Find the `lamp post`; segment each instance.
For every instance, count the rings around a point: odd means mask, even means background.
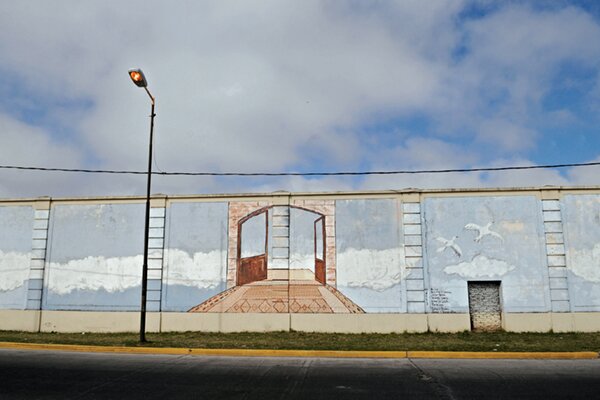
[[[135,85],[144,88],[151,100],[151,122],[150,127],[149,150],[147,177],[146,206],[145,213],[144,251],[143,257],[142,278],[141,308],[140,317],[140,342],[146,342],[145,332],[146,318],[147,279],[148,271],[148,253],[149,231],[150,209],[151,178],[152,172],[152,164],[153,132],[155,112],[155,99],[147,88],[147,81],[141,69],[129,69],[129,75]]]

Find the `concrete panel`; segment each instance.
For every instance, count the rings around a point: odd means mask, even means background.
[[[391,333],[414,332],[427,332],[427,316],[424,314],[337,314],[330,315],[320,314],[291,314],[291,329],[295,331],[312,332],[362,333]]]
[[[156,208],[152,207],[154,208],[150,208],[150,217],[153,218],[157,217],[164,218],[165,216],[166,211],[165,208],[161,207],[160,208]]]
[[[511,332],[549,332],[552,328],[552,313],[503,313],[502,318],[503,320],[504,330]]]
[[[410,301],[407,301],[407,313],[412,314],[425,314],[425,302],[423,301],[414,302]],[[423,296],[424,298],[424,293]]]
[[[214,332],[258,332],[281,331],[288,331],[290,324],[289,314],[249,314],[240,313],[208,314],[192,313],[185,314],[179,313],[165,313],[163,318],[163,328],[165,331],[186,330],[196,330],[195,326],[200,330]]]
[[[408,246],[421,246],[422,244],[422,237],[419,235],[405,235],[404,237],[405,245]]]
[[[407,290],[407,294],[406,294],[408,303],[409,302],[424,302],[425,300],[425,296],[423,291],[421,290],[417,291]]]
[[[468,313],[467,281],[501,281],[502,309],[507,312],[550,312],[549,286],[544,233],[540,201],[534,196],[515,196],[481,197],[427,197],[422,204],[426,229],[424,262],[429,278],[430,295],[442,293],[443,304],[431,304],[432,312],[440,309],[444,312]]]
[[[68,205],[55,205],[51,211],[45,286],[43,302],[43,308],[49,310],[135,310],[139,309],[144,231],[144,204],[106,204],[86,205],[80,204]]]
[[[31,248],[34,216],[34,208],[27,206],[12,206],[10,207],[0,207],[0,309],[22,309],[26,308],[27,282],[32,252]],[[46,239],[41,239],[44,243]]]
[[[337,288],[367,312],[389,313],[394,312],[404,312],[406,305],[403,292],[402,277],[404,254],[400,232],[399,203],[394,199],[378,199],[376,200],[352,200],[336,201]]]
[[[469,314],[457,313],[450,313],[446,314],[427,314],[427,318],[428,330],[432,332],[461,332],[470,330],[470,318]]]
[[[575,329],[573,314],[569,313],[551,313],[552,325],[552,330],[554,333],[567,332],[573,332]]]
[[[166,236],[165,243],[166,251],[163,274],[164,279],[163,284],[162,311],[184,312],[226,289],[227,260],[227,250],[228,204],[224,202],[207,202],[197,203],[173,203],[168,209]],[[262,250],[264,253],[264,242]]]
[[[548,266],[551,267],[559,267],[566,266],[566,258],[563,254],[558,256],[548,256],[547,261],[548,259]]]
[[[559,200],[543,200],[542,203],[542,207],[543,211],[559,211],[560,209],[560,204]]]
[[[40,315],[40,311],[36,310],[0,310],[0,330],[22,331],[31,332],[37,332],[39,329]]]
[[[577,312],[572,314],[573,315],[574,327],[575,331],[582,332],[600,332],[600,312],[587,312],[585,313]]]
[[[569,288],[570,299],[573,311],[600,311],[600,195],[586,194],[588,195],[567,195],[563,197],[562,202],[564,231]]]
[[[420,246],[405,246],[405,253],[406,257],[418,257],[422,256],[422,247]]]
[[[43,311],[41,317],[41,332],[135,332],[139,331],[140,315],[138,312],[112,312],[90,311]],[[160,313],[146,313],[146,332],[158,332],[160,325]]]
[[[402,207],[403,213],[419,214],[421,211],[420,203],[403,203]]]
[[[403,223],[406,224],[420,224],[421,222],[421,218],[420,214],[404,214],[403,217]]]

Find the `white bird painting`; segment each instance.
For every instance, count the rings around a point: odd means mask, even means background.
[[[435,239],[443,245],[436,250],[439,254],[447,249],[451,249],[458,257],[462,257],[462,251],[460,247],[455,242],[458,237],[459,236],[454,236],[452,239],[448,240],[444,238],[440,237],[438,237]]]
[[[493,222],[488,222],[485,226],[481,226],[474,223],[470,223],[465,225],[464,229],[476,231],[479,232],[477,236],[474,240],[479,243],[485,236],[489,236],[497,238],[503,242],[504,240],[502,236],[498,233],[493,231],[490,228]]]

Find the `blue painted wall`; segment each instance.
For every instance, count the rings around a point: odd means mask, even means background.
[[[27,297],[27,285],[29,274],[34,214],[33,208],[28,206],[13,206],[9,207],[0,207],[0,309],[25,309]]]
[[[144,204],[106,204],[104,205],[56,205],[51,208],[45,283],[43,301],[43,308],[53,310],[139,310],[141,287],[141,278],[144,230]]]
[[[336,200],[336,245],[337,289],[368,312],[406,312],[406,307],[402,285],[404,256],[400,231],[399,202],[393,199],[377,199],[373,200]]]
[[[565,195],[561,204],[566,250],[569,291],[572,311],[600,311],[600,195]]]
[[[185,311],[226,289],[226,285],[228,236],[227,231],[228,203],[200,203],[174,203],[168,208],[167,219],[165,264],[163,268],[163,290],[162,307],[163,311]]]
[[[430,312],[469,312],[467,281],[501,281],[501,291],[503,312],[546,312],[550,310],[547,263],[545,253],[545,241],[540,200],[533,196],[499,196],[487,197],[425,198],[423,208],[425,242],[424,262],[429,279],[428,296]],[[438,299],[432,302],[432,296]],[[440,303],[439,298],[446,300]]]

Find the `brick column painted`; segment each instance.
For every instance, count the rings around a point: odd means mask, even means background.
[[[406,286],[407,308],[407,313],[425,313],[424,274],[422,256],[422,237],[421,214],[421,207],[420,202],[402,202],[402,223],[404,235],[405,262],[406,268]]]
[[[161,310],[162,287],[162,275],[164,255],[165,219],[166,215],[166,203],[165,199],[152,199],[151,203],[150,214],[148,253],[148,271],[147,292],[146,307],[148,312],[157,312]]]
[[[545,236],[546,250],[549,278],[549,283],[552,312],[570,312],[570,307],[566,263],[563,229],[562,218],[558,196],[557,194],[554,198],[542,199],[542,207]]]
[[[33,310],[41,310],[43,285],[47,245],[49,223],[50,199],[36,202],[34,208],[34,220],[32,236],[32,247],[30,265],[30,270],[28,284],[27,300],[26,309]]]

